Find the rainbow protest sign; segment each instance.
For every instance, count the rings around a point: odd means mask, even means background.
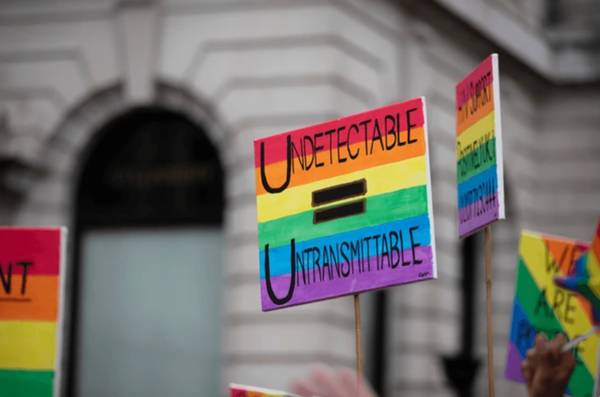
[[[436,268],[425,105],[424,97],[255,141],[255,163],[262,307],[265,311],[422,280],[436,278]]]
[[[529,232],[522,232],[520,241],[518,270],[516,278],[516,294],[513,305],[513,311],[505,373],[505,378],[518,382],[525,383],[520,365],[524,359],[526,351],[533,346],[535,335],[542,331],[550,340],[558,333],[564,333],[570,340],[587,332],[593,325],[591,306],[587,300],[571,292],[557,287],[553,281],[553,276],[565,276],[574,273],[576,261],[589,246],[581,242]],[[594,335],[578,345],[574,350],[577,360],[577,365],[568,385],[567,394],[577,397],[586,397],[591,395],[597,366],[598,335]]]
[[[458,231],[461,238],[470,234],[495,221],[505,218],[502,143],[499,75],[497,54],[493,54],[489,57],[456,86],[457,181],[458,185]]]
[[[231,384],[229,386],[230,393],[230,397],[301,397],[293,394],[283,392],[264,389],[247,386]]]
[[[58,396],[60,387],[59,376],[61,328],[60,309],[64,267],[64,250],[66,239],[64,229],[36,228],[0,228],[0,397],[21,397],[25,396],[46,397]]]

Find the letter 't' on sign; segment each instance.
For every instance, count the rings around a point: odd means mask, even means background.
[[[417,98],[397,104],[254,141],[262,309],[268,311],[437,277],[433,216],[431,194],[425,98]]]

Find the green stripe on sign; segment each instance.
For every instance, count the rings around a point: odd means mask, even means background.
[[[271,248],[288,245],[291,238],[295,238],[297,243],[323,237],[351,231],[427,214],[428,213],[427,192],[426,185],[401,190],[366,198],[366,210],[363,214],[351,216],[316,225],[313,224],[313,210],[258,224],[259,236],[259,246],[263,246],[267,242]]]
[[[553,310],[547,296],[544,300],[542,293],[536,284],[522,258],[520,257],[519,262],[516,294],[525,313],[534,327],[539,330],[548,330],[564,332]],[[578,363],[569,382],[570,391],[573,395],[584,396],[593,388],[594,380],[588,369],[580,359],[576,356]],[[545,335],[551,338],[555,335]]]
[[[481,158],[480,153],[486,148],[479,150],[478,148],[475,152],[471,152],[467,155],[457,162],[457,183],[460,184],[476,175],[481,173],[496,165],[496,138],[494,137],[489,142],[491,154],[493,156],[493,160],[482,164]],[[479,153],[477,157],[480,157],[477,161],[480,167],[475,168],[475,153]]]
[[[31,371],[9,370],[0,370],[0,397],[52,397],[53,393],[53,387],[54,371]]]
[[[541,329],[562,330],[562,326],[557,319],[546,297],[541,296],[542,291],[538,287],[521,257],[520,256],[519,261],[518,275],[516,293],[524,311],[534,326]]]

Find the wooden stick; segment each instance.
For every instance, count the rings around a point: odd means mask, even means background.
[[[357,367],[357,371],[358,389],[357,393],[361,393],[360,392],[363,380],[363,371],[362,348],[362,328],[361,324],[360,301],[360,297],[357,293],[354,297],[355,319],[356,343]]]
[[[487,303],[486,307],[487,315],[487,339],[488,361],[489,394],[489,397],[495,397],[494,367],[493,362],[493,348],[492,313],[492,279],[491,275],[492,271],[491,260],[491,227],[489,224],[485,229],[486,264],[486,295]]]

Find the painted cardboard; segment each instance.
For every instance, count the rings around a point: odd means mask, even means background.
[[[429,279],[437,278],[425,98],[417,98],[397,104],[258,140],[254,144],[262,309],[267,311]]]
[[[5,397],[50,397],[60,395],[61,384],[63,317],[62,308],[64,297],[66,229],[56,228],[0,228],[0,396]]]

